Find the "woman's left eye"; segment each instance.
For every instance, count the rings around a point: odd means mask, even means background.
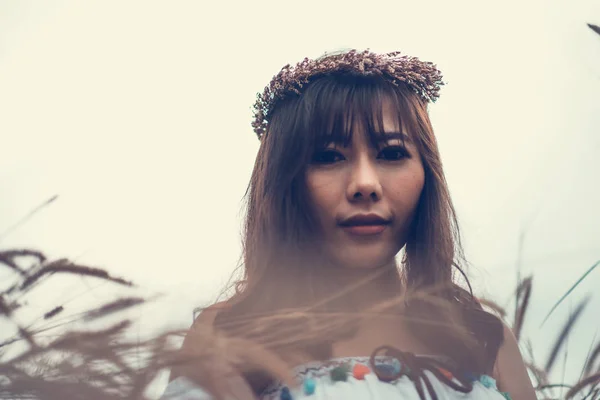
[[[397,146],[392,146],[384,148],[380,151],[377,157],[378,159],[382,159],[390,161],[400,160],[406,158],[410,157],[409,153],[405,148]]]

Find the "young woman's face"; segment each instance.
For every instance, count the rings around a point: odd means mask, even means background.
[[[376,268],[390,263],[406,242],[424,183],[424,171],[420,155],[411,140],[411,133],[399,126],[392,106],[384,104],[382,141],[378,149],[373,146],[364,130],[357,128],[352,133],[351,143],[347,147],[331,144],[315,154],[306,174],[307,187],[312,209],[320,226],[322,235],[321,250],[328,262],[340,267],[361,268]],[[404,135],[405,148],[399,135]]]

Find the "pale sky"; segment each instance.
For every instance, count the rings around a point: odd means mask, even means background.
[[[600,168],[596,156],[600,150],[600,37],[587,28],[586,22],[600,24],[599,1],[438,1],[434,2],[264,1],[213,2],[187,1],[0,1],[0,193],[0,247],[23,246],[39,248],[56,257],[70,256],[136,281],[148,293],[167,292],[166,297],[140,312],[145,329],[189,325],[194,307],[212,301],[238,262],[242,199],[259,143],[249,125],[254,97],[283,66],[327,51],[353,47],[384,51],[398,50],[438,64],[447,82],[431,112],[449,184],[458,213],[476,292],[506,305],[514,289],[519,232],[526,229],[522,263],[523,274],[534,273],[534,290],[526,334],[533,339],[537,358],[544,360],[550,343],[574,304],[600,285],[600,270],[596,270],[544,326],[539,324],[552,305],[600,256]],[[77,279],[41,291],[35,304],[41,312],[64,301],[71,309],[108,300],[113,291],[95,281]],[[567,377],[574,377],[599,327],[600,297],[596,294],[569,343]],[[57,193],[60,198],[16,230],[3,234],[28,212]]]

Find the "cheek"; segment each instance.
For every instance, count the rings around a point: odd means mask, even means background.
[[[390,182],[390,193],[392,197],[391,202],[400,208],[399,212],[410,213],[417,207],[424,185],[424,171],[422,167],[418,167],[407,171],[399,176],[397,174]]]
[[[410,177],[408,184],[410,188],[409,194],[412,201],[415,205],[419,200],[424,187],[424,173],[423,169],[419,169],[414,175]]]
[[[316,214],[318,216],[322,217],[334,213],[336,205],[340,203],[340,196],[343,194],[341,188],[340,180],[333,177],[322,171],[314,171],[306,173],[306,185],[311,208]]]

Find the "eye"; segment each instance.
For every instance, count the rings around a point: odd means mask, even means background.
[[[382,149],[379,153],[377,157],[379,159],[383,159],[389,161],[395,161],[411,157],[407,150],[403,147],[399,146],[389,146]]]
[[[321,151],[317,151],[313,156],[311,162],[314,164],[332,164],[344,160],[344,156],[340,153],[336,151],[332,150],[323,150]]]

